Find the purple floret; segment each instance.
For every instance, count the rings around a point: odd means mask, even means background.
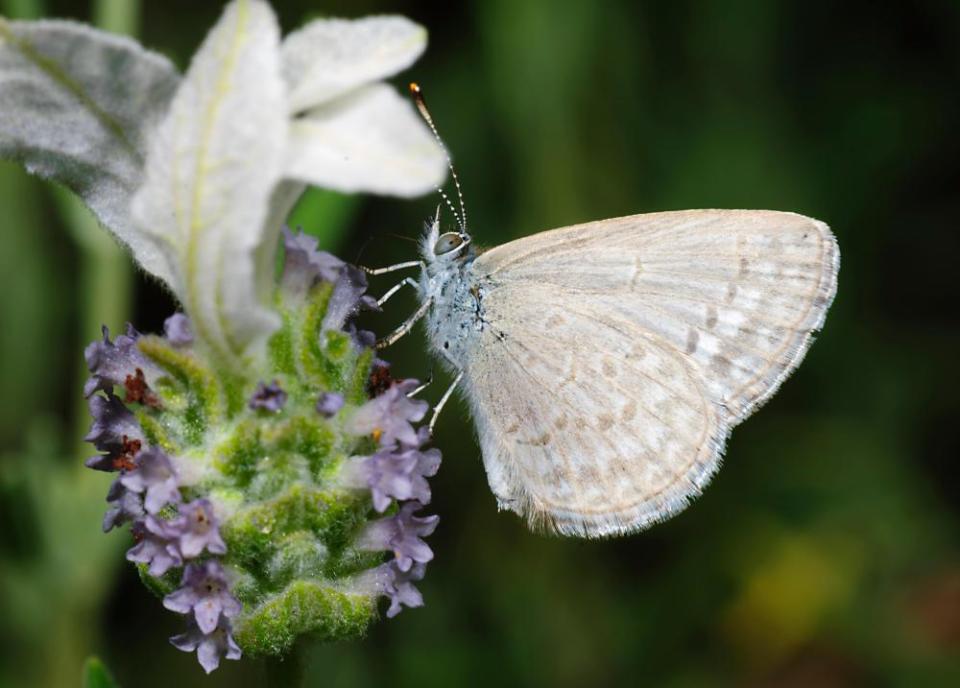
[[[181,502],[176,470],[169,456],[157,447],[149,447],[139,452],[134,462],[134,469],[121,475],[120,482],[130,491],[144,494],[144,505],[148,513],[155,514],[168,504]]]
[[[269,384],[259,383],[254,393],[248,403],[250,409],[255,410],[262,410],[274,413],[279,412],[286,403],[288,395],[279,385],[277,380]]]
[[[199,662],[207,674],[218,668],[222,657],[234,660],[240,659],[241,651],[232,637],[232,629],[230,621],[222,615],[216,627],[211,633],[205,634],[194,621],[188,622],[187,632],[170,638],[171,644],[178,649],[187,652],[197,651]]]
[[[177,534],[176,528],[149,514],[144,520],[135,522],[132,527],[132,532],[138,543],[127,552],[126,557],[128,561],[145,564],[149,564],[149,573],[153,576],[160,576],[173,567],[181,566],[183,562],[175,541]]]
[[[102,340],[91,343],[84,351],[86,363],[91,375],[84,387],[84,395],[89,397],[98,390],[112,392],[115,386],[123,386],[127,391],[127,401],[136,401],[151,405],[158,405],[159,401],[149,388],[160,372],[137,348],[136,342],[139,335],[132,327],[128,325],[127,333],[116,337],[115,341],[111,342],[108,328],[104,325]]]
[[[416,437],[414,443],[407,443],[401,442],[400,447],[403,449],[418,449],[429,443],[431,437],[429,428],[426,424],[416,428]],[[437,453],[437,464],[439,467],[439,450]]]
[[[347,319],[361,309],[380,310],[375,298],[365,294],[368,282],[363,271],[326,252],[319,251],[317,239],[300,231],[294,233],[285,227],[283,232],[286,257],[282,281],[285,292],[303,295],[318,281],[332,282],[334,286],[322,324],[323,331],[344,329]],[[362,347],[368,335],[365,331],[362,338],[357,340]]]
[[[416,449],[385,449],[361,460],[355,465],[361,481],[370,489],[374,506],[379,513],[385,511],[393,499],[400,501],[414,499],[426,505],[431,499],[431,492],[427,478],[436,474],[442,458],[439,450],[433,449],[423,451]]]
[[[226,573],[218,560],[209,559],[201,563],[192,563],[185,566],[181,587],[164,598],[163,603],[167,609],[183,614],[193,614],[199,629],[204,633],[210,633],[216,628],[221,615],[231,619],[239,614],[242,608],[240,602],[230,593],[229,584]]]
[[[412,501],[404,504],[396,515],[374,521],[367,526],[360,539],[359,548],[370,551],[394,551],[397,569],[402,572],[409,572],[414,563],[424,564],[433,559],[433,552],[422,539],[433,533],[439,520],[439,516],[416,517],[413,513],[423,507],[420,503]]]
[[[170,523],[178,529],[178,547],[181,554],[184,558],[193,558],[199,556],[205,549],[212,554],[224,554],[227,550],[226,545],[219,532],[219,523],[214,514],[211,503],[205,499],[198,499],[179,507],[179,517]]]
[[[358,434],[373,434],[381,447],[391,447],[397,442],[410,447],[420,446],[421,441],[411,423],[422,420],[429,406],[426,402],[409,398],[407,395],[418,387],[418,380],[408,379],[396,383],[358,409],[350,420],[349,429]]]
[[[356,347],[360,349],[371,348],[376,344],[376,336],[372,331],[366,330],[358,330],[354,324],[350,323],[344,327],[344,331],[348,333]]]
[[[145,439],[139,424],[134,416],[117,396],[108,392],[106,396],[96,395],[89,398],[89,407],[94,422],[84,439],[106,454],[94,456],[87,460],[85,465],[96,470],[113,471],[132,468],[134,459]]]
[[[423,599],[421,594],[412,583],[422,580],[425,574],[426,565],[422,563],[416,563],[407,571],[401,571],[395,559],[374,570],[377,592],[390,598],[390,605],[387,612],[387,618],[393,618],[402,611],[402,605],[411,608],[423,606]]]
[[[164,334],[168,341],[175,346],[181,347],[190,345],[193,341],[193,332],[189,318],[184,313],[175,313],[167,318],[164,323]]]
[[[367,310],[379,311],[380,307],[372,296],[366,295],[367,283],[366,275],[359,269],[350,265],[344,265],[335,283],[322,324],[323,331],[344,329],[347,319],[362,309]]]
[[[343,394],[328,392],[320,394],[316,404],[316,409],[319,414],[325,418],[331,418],[335,416],[345,404]]]
[[[110,506],[104,516],[102,526],[103,531],[107,532],[120,525],[141,518],[144,514],[142,497],[137,493],[129,490],[123,485],[121,476],[112,483],[107,493],[107,501]]]
[[[336,282],[345,263],[328,252],[319,251],[317,239],[298,230],[296,234],[285,226],[283,233],[285,252],[284,274],[282,279],[284,287],[288,292],[304,294],[318,281]]]

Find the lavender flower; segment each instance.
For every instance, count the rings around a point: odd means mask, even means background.
[[[158,402],[149,385],[159,374],[159,370],[145,358],[137,348],[136,342],[139,334],[128,324],[127,334],[116,336],[115,341],[111,342],[108,327],[102,326],[102,340],[91,343],[84,352],[86,362],[91,375],[84,388],[84,395],[89,397],[100,389],[111,393],[116,385],[126,388],[126,402],[135,401],[154,406]]]
[[[376,334],[368,330],[359,330],[353,323],[348,323],[344,329],[350,336],[355,345],[360,349],[372,348],[376,342]],[[375,363],[384,363],[378,359],[376,359]]]
[[[406,571],[401,570],[395,559],[382,565],[375,570],[375,584],[377,591],[390,598],[390,605],[387,612],[387,618],[393,618],[402,611],[402,605],[411,608],[423,606],[423,599],[421,593],[412,583],[422,580],[425,574],[426,565],[422,563],[416,563]]]
[[[407,395],[418,386],[418,380],[408,379],[394,384],[384,392],[359,408],[349,422],[349,429],[360,434],[372,434],[381,447],[392,447],[396,441],[409,446],[420,446],[420,440],[411,423],[422,420],[429,406],[426,402],[409,398]]]
[[[416,428],[416,440],[411,444],[407,444],[401,443],[401,448],[408,449],[417,449],[422,447],[429,443],[431,436],[429,426],[425,425],[422,425]],[[439,453],[437,456],[437,460],[439,463]]]
[[[417,517],[412,514],[424,506],[414,500],[403,504],[396,515],[375,521],[369,524],[360,538],[359,548],[369,551],[393,551],[397,568],[402,572],[409,572],[414,563],[424,564],[433,559],[433,552],[421,538],[433,533],[439,520],[439,516]]]
[[[358,637],[369,626],[374,595],[391,596],[390,615],[423,602],[414,586],[432,553],[422,539],[434,529],[437,517],[414,517],[418,504],[399,505],[399,514],[373,523],[367,490],[382,513],[397,499],[430,500],[426,477],[436,473],[440,453],[422,449],[426,436],[411,426],[425,415],[426,404],[405,398],[413,383],[393,384],[386,363],[372,358],[373,333],[356,331],[349,319],[361,309],[378,309],[362,271],[319,249],[314,238],[284,230],[287,260],[279,282],[274,273],[278,229],[308,183],[342,191],[415,195],[435,188],[447,174],[444,150],[408,105],[380,80],[410,65],[425,47],[425,30],[402,17],[315,21],[282,39],[276,17],[266,0],[232,0],[183,76],[162,56],[71,23],[1,21],[0,63],[17,71],[0,106],[0,152],[79,192],[97,216],[129,249],[142,269],[159,279],[184,309],[164,322],[165,337],[140,336],[132,327],[112,341],[107,331],[84,351],[91,376],[84,389],[94,421],[86,438],[100,451],[86,465],[119,474],[109,489],[104,530],[129,523],[136,543],[126,553],[152,589],[166,588],[171,572],[182,566],[181,587],[164,597],[165,606],[188,616],[188,630],[170,641],[180,649],[196,653],[206,672],[242,652],[282,657],[303,634],[334,638]],[[369,569],[360,586],[358,548],[393,551],[391,563]],[[354,415],[357,429],[325,421],[365,394],[375,399]],[[373,458],[344,462],[341,457],[368,447],[371,433],[381,445]],[[182,198],[190,198],[191,213],[169,212]],[[226,75],[218,89],[209,89],[211,75]],[[297,382],[286,391],[275,380]]]
[[[200,630],[204,633],[211,633],[217,626],[221,613],[228,618],[232,618],[241,612],[241,603],[230,593],[228,580],[222,565],[215,559],[210,559],[200,563],[190,563],[185,568],[180,588],[165,597],[163,603],[167,609],[183,614],[193,614]]]
[[[219,532],[219,523],[214,514],[211,503],[207,500],[201,498],[180,506],[179,511],[179,517],[172,522],[171,527],[177,528],[177,545],[182,556],[186,558],[193,558],[199,556],[205,549],[212,554],[225,554],[226,546]]]
[[[104,516],[102,526],[103,532],[108,532],[119,525],[141,518],[144,514],[143,503],[140,495],[126,488],[122,483],[121,478],[117,478],[111,485],[107,494],[107,501],[110,506]]]
[[[349,265],[344,265],[335,283],[322,324],[322,330],[338,330],[344,328],[348,319],[361,310],[380,310],[377,300],[365,294],[367,287],[366,275],[356,267]]]
[[[284,227],[285,264],[283,284],[287,291],[296,294],[303,294],[318,281],[333,282],[334,288],[323,323],[324,330],[343,328],[348,317],[361,309],[380,310],[376,300],[366,294],[367,280],[363,272],[328,253],[318,250],[316,238],[299,231],[295,234]]]
[[[107,471],[115,471],[123,469],[132,469],[134,458],[142,446],[144,438],[138,422],[134,416],[117,396],[109,392],[106,396],[98,395],[91,396],[88,403],[93,420],[91,428],[84,440],[93,444],[97,449],[107,453],[92,457],[86,461],[85,465],[96,470]]]
[[[204,633],[194,621],[189,621],[187,632],[170,638],[170,642],[176,648],[186,652],[192,652],[196,650],[199,662],[208,675],[218,667],[222,657],[234,660],[241,659],[241,650],[233,638],[230,621],[225,617],[221,616],[217,625],[211,633]]]
[[[157,447],[150,447],[139,452],[134,462],[134,469],[121,475],[120,482],[132,492],[145,493],[144,505],[148,513],[155,514],[169,503],[179,503],[181,499],[175,467],[169,456]]]
[[[390,504],[392,499],[401,500],[414,499],[426,505],[431,501],[431,492],[426,478],[435,475],[439,468],[441,458],[439,450],[399,449],[382,449],[382,450],[354,464],[355,475],[370,489],[375,509],[382,513]]]
[[[344,405],[344,398],[342,394],[330,392],[324,392],[319,397],[316,403],[316,409],[319,414],[325,418],[331,418],[337,414]]]
[[[178,549],[172,538],[176,535],[176,529],[152,515],[148,515],[145,520],[133,522],[132,530],[134,537],[139,542],[127,552],[126,557],[128,561],[150,565],[148,571],[151,576],[160,576],[173,567],[182,566],[183,560]]]
[[[286,392],[280,387],[277,380],[269,384],[259,383],[248,404],[249,408],[253,410],[262,410],[274,413],[279,412],[286,403],[288,396]]]
[[[167,340],[175,346],[181,347],[190,345],[193,341],[193,334],[189,318],[184,313],[175,313],[167,318],[164,323],[164,333]]]
[[[285,226],[282,231],[285,250],[283,285],[290,294],[305,294],[310,287],[318,281],[336,282],[345,263],[330,253],[318,250],[318,242],[316,238],[299,230],[295,233]]]

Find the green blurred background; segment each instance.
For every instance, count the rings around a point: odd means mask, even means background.
[[[960,200],[960,4],[951,0],[891,3],[746,0],[657,2],[482,0],[461,3],[281,0],[274,3],[286,31],[319,14],[404,13],[431,29],[431,45],[424,58],[399,80],[419,80],[462,176],[475,241],[486,246],[555,226],[645,211],[704,207],[767,208],[797,211],[825,220],[835,229],[843,257],[839,293],[822,333],[800,370],[762,411],[734,433],[723,468],[701,499],[674,520],[632,537],[589,543],[532,535],[513,515],[497,514],[464,405],[458,403],[441,418],[436,440],[446,460],[433,486],[440,527],[430,542],[437,555],[422,586],[427,606],[375,625],[365,641],[310,648],[307,683],[317,686],[926,686],[960,686],[960,401],[960,320],[957,316]],[[103,657],[123,686],[257,686],[264,676],[257,662],[227,662],[211,677],[165,642],[181,622],[144,589],[123,557],[125,534],[99,534],[107,476],[82,470],[81,352],[102,321],[156,332],[174,305],[131,267],[69,198],[8,164],[0,164],[0,381],[0,686],[77,686],[81,661],[91,651]],[[376,265],[411,258],[424,219],[434,211],[436,197],[408,201],[312,193],[297,210],[296,221],[345,259]],[[101,0],[0,0],[6,16],[68,16],[133,33],[183,66],[219,13],[220,2]],[[417,335],[388,351],[397,375],[425,378],[432,369]],[[368,324],[385,333],[415,305],[409,294]],[[374,294],[391,286],[388,276],[373,283]]]

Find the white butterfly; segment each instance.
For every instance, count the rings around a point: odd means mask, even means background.
[[[516,511],[531,525],[567,535],[597,537],[635,532],[682,510],[704,487],[718,468],[728,433],[772,395],[803,358],[835,295],[840,256],[835,240],[825,223],[792,213],[742,210],[694,210],[629,216],[547,231],[478,253],[462,222],[459,231],[439,234],[439,212],[422,242],[422,259],[392,267],[422,266],[420,282],[408,278],[385,295],[383,302],[404,283],[414,286],[422,297],[419,310],[380,345],[389,345],[426,315],[429,343],[457,376],[437,406],[433,420],[458,383],[469,402],[477,427],[488,479],[501,509]]]

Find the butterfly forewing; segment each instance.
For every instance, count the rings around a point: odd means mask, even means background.
[[[835,293],[839,257],[833,237],[824,223],[794,214],[767,211],[702,210],[639,215],[554,230],[521,239],[483,253],[472,266],[473,279],[485,287],[486,318],[498,339],[476,348],[467,365],[467,390],[476,413],[490,482],[505,505],[564,532],[593,535],[636,530],[677,510],[709,479],[719,460],[726,432],[770,396],[801,360]]]
[[[540,285],[518,294],[516,286],[505,286],[492,292],[487,300],[486,316],[506,333],[502,340],[492,341],[470,359],[467,370],[484,457],[491,485],[503,505],[529,517],[532,523],[567,534],[597,536],[637,529],[681,508],[709,475],[715,451],[726,433],[695,365],[663,340],[616,314],[556,301],[554,291]]]

